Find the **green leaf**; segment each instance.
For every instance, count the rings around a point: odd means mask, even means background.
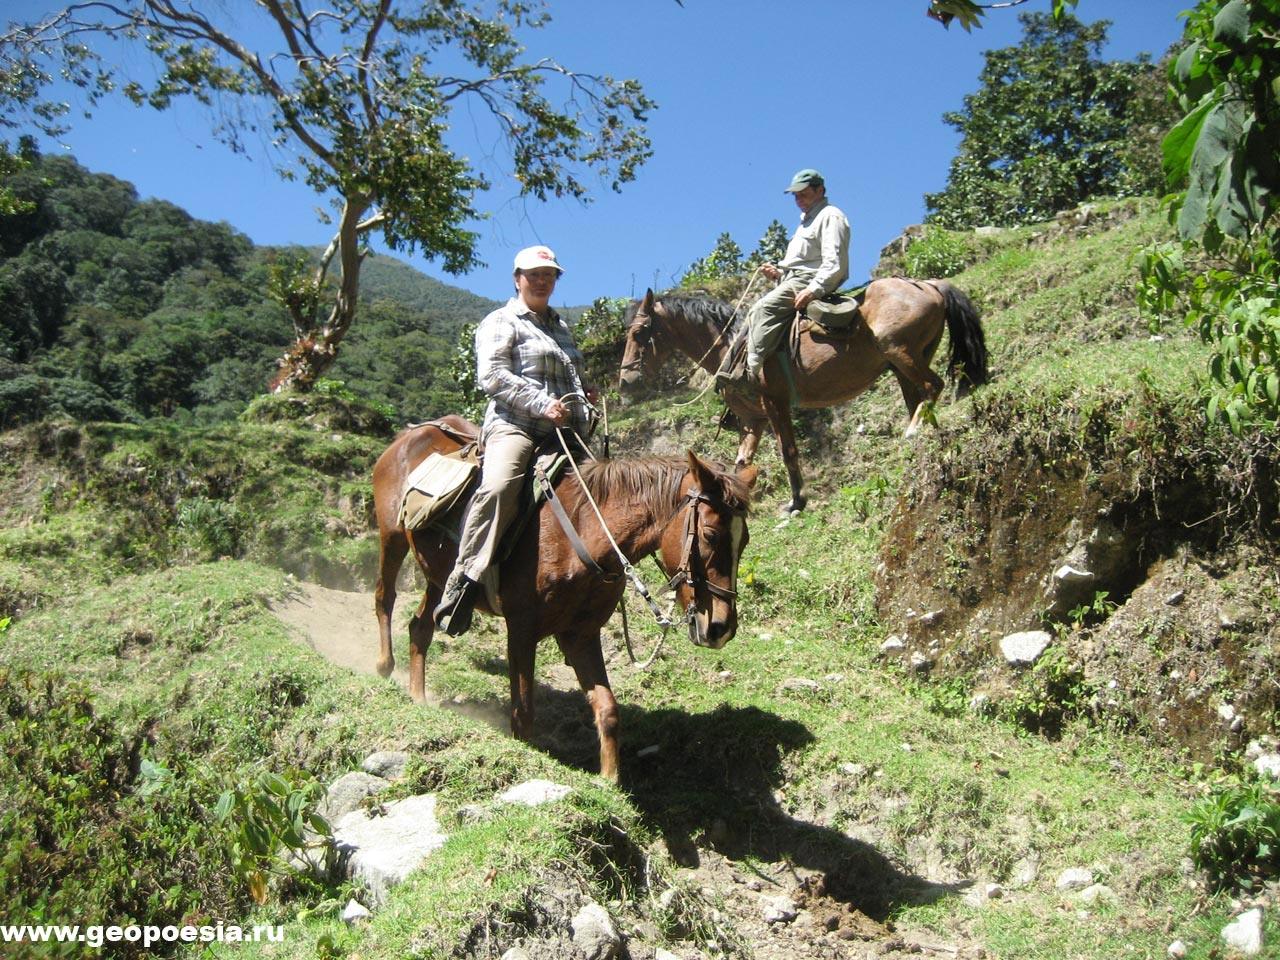
[[[1193,151],[1206,115],[1212,107],[1212,103],[1203,103],[1174,126],[1166,136],[1162,144],[1163,164],[1171,187],[1177,187],[1187,176]]]
[[[1248,4],[1243,0],[1231,0],[1213,19],[1213,39],[1235,49],[1243,48],[1249,35],[1250,23]]]

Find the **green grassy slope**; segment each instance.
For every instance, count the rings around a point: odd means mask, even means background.
[[[591,777],[596,750],[582,698],[566,687],[551,649],[542,652],[538,731],[531,747],[449,709],[412,707],[394,683],[346,673],[292,639],[266,606],[297,589],[296,578],[369,591],[375,550],[367,478],[387,435],[333,400],[272,399],[241,423],[208,431],[42,424],[0,437],[0,678],[10,764],[2,777],[5,889],[25,891],[7,906],[4,922],[178,923],[184,919],[286,923],[287,943],[209,956],[499,957],[520,936],[547,939],[561,920],[548,904],[589,896],[611,909],[638,958],[661,946],[680,955],[779,956],[796,932],[760,932],[758,916],[732,909],[711,867],[725,857],[744,876],[822,876],[825,892],[810,901],[843,910],[834,930],[804,934],[806,948],[908,950],[903,944],[833,940],[856,916],[996,958],[1114,958],[1119,943],[1136,956],[1159,956],[1178,938],[1192,957],[1211,957],[1233,905],[1187,867],[1187,812],[1209,775],[1168,743],[1095,709],[1058,709],[1088,698],[1069,657],[1011,680],[1006,709],[974,709],[974,672],[992,668],[984,658],[933,674],[881,653],[895,625],[883,603],[887,539],[949,479],[952,489],[983,490],[983,464],[1032,463],[1068,444],[1132,466],[1135,485],[1167,484],[1170,455],[1146,442],[1152,424],[1196,436],[1192,398],[1201,352],[1176,329],[1154,344],[1133,306],[1128,254],[1162,223],[1156,210],[1075,227],[969,238],[971,266],[953,279],[982,306],[997,380],[972,398],[939,407],[937,429],[906,445],[897,388],[888,380],[850,406],[801,417],[812,508],[785,522],[772,515],[786,488],[772,443],[761,445],[761,497],[742,570],[740,634],[722,651],[695,650],[676,634],[662,638],[633,601],[629,636],[641,657],[662,646],[648,670],[630,667],[616,617],[606,642],[623,717],[623,777],[618,789]],[[450,843],[367,924],[346,929],[335,915],[354,890],[274,877],[260,907],[236,863],[235,833],[213,813],[225,789],[251,790],[264,770],[325,784],[383,748],[406,749],[414,759],[393,795],[437,789]],[[668,396],[610,410],[615,455],[683,449],[732,460],[735,438],[716,432],[711,398],[683,407]],[[486,620],[464,639],[434,645],[427,680],[440,701],[503,710],[506,648],[498,625]],[[536,776],[575,787],[566,805],[468,818],[504,787]],[[1089,868],[1114,894],[1089,906],[1054,884],[1064,868]],[[1244,508],[1229,540],[1262,550],[1266,532]],[[972,562],[958,540],[952,575],[962,594]],[[411,591],[408,574],[396,634],[402,660]],[[1052,734],[1030,732],[1025,719],[1057,712]],[[1128,416],[1141,396],[1163,419]],[[1223,754],[1217,769],[1240,773],[1239,756]],[[1217,456],[1237,456],[1217,437]]]

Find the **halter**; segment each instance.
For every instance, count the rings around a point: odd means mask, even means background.
[[[637,313],[628,328],[628,332],[634,329],[643,329],[651,340],[653,319],[651,315],[643,312],[637,307]],[[620,373],[629,370],[642,368],[644,360],[643,352],[634,361],[621,363]]]

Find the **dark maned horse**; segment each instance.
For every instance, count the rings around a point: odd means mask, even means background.
[[[601,647],[601,628],[618,605],[625,586],[624,568],[573,472],[557,484],[556,493],[598,569],[590,570],[580,559],[548,505],[528,521],[500,568],[499,603],[506,621],[513,734],[527,740],[532,730],[535,652],[539,639],[553,635],[591,705],[600,739],[600,774],[617,781],[619,711],[610,687]],[[580,466],[582,481],[627,561],[633,564],[654,552],[672,580],[694,644],[719,650],[733,637],[737,626],[735,585],[739,559],[748,539],[745,516],[757,470],[752,466],[730,475],[688,453],[687,458],[660,458],[589,462]],[[379,570],[375,593],[381,645],[377,672],[387,678],[394,668],[391,627],[397,577],[408,551],[412,549],[429,583],[410,627],[409,690],[419,703],[425,698],[425,656],[435,633],[432,615],[457,552],[456,540],[434,524],[415,530],[401,527],[398,516],[407,475],[432,452],[449,453],[479,432],[463,418],[452,416],[401,432],[374,465],[374,492],[380,539]],[[486,597],[480,598],[476,609],[494,614]]]
[[[764,363],[762,388],[752,395],[730,393],[725,399],[740,423],[741,437],[736,466],[750,465],[766,422],[775,430],[789,477],[792,498],[785,511],[803,510],[806,500],[791,416],[793,386],[800,408],[828,407],[850,400],[870,387],[889,368],[898,380],[909,414],[908,437],[916,431],[925,410],[940,397],[944,383],[929,366],[947,330],[951,341],[950,372],[964,392],[987,381],[987,351],[978,313],[964,293],[948,282],[887,278],[869,284],[858,321],[847,336],[825,336],[814,327],[800,334],[791,358],[790,377],[779,353]],[[695,359],[705,371],[717,371],[734,336],[735,311],[729,304],[709,298],[667,295],[657,299],[650,289],[641,301],[633,301],[626,314],[627,335],[619,385],[624,392],[641,381],[647,364],[653,371],[675,350]]]

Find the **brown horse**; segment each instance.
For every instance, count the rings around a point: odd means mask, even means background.
[[[582,561],[548,504],[524,526],[499,570],[498,605],[506,622],[513,734],[526,741],[532,731],[535,651],[539,639],[553,635],[593,709],[600,745],[600,773],[617,781],[619,713],[605,669],[600,630],[618,605],[625,587],[624,567],[601,524],[601,518],[630,565],[653,553],[669,576],[694,644],[719,650],[734,636],[737,624],[735,585],[738,563],[748,538],[745,516],[757,470],[751,466],[731,475],[713,467],[689,452],[686,458],[660,458],[589,462],[581,465],[581,485],[572,471],[556,485],[556,493],[594,564],[594,570]],[[379,570],[375,594],[381,644],[378,673],[389,677],[394,667],[390,632],[397,578],[408,551],[412,549],[429,583],[410,625],[409,690],[419,703],[425,698],[425,656],[435,633],[432,615],[457,552],[456,537],[439,525],[405,530],[398,516],[407,476],[430,452],[449,453],[479,432],[463,418],[451,416],[401,432],[374,465],[374,492],[380,539]],[[488,598],[481,596],[476,609],[493,614]],[[598,506],[598,516],[582,486]]]
[[[943,380],[929,367],[945,332],[950,331],[951,353],[948,367],[961,395],[988,380],[985,336],[976,310],[964,293],[948,282],[885,278],[868,285],[858,321],[846,336],[829,336],[812,327],[797,336],[788,367],[784,367],[781,352],[765,361],[761,387],[746,394],[728,393],[725,399],[740,424],[741,437],[736,466],[751,464],[766,422],[776,434],[790,482],[791,499],[783,512],[803,510],[806,499],[791,415],[793,396],[801,408],[828,407],[850,400],[866,390],[889,368],[898,380],[910,419],[906,433],[910,437],[943,391]],[[642,381],[646,367],[654,371],[675,350],[695,359],[708,373],[718,370],[741,322],[731,305],[710,298],[670,295],[657,298],[650,289],[642,300],[632,302],[626,314],[627,336],[620,374],[620,389],[625,392]]]

